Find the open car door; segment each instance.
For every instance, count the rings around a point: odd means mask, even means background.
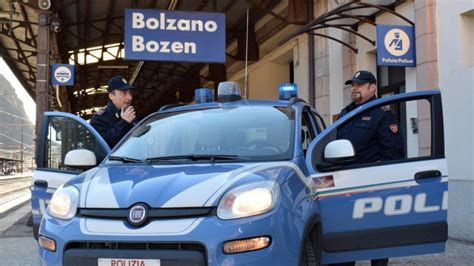
[[[349,113],[322,132],[311,144],[308,150],[307,165],[314,181],[314,199],[319,200],[322,223],[323,248],[322,253],[322,263],[334,263],[444,252],[447,235],[447,198],[448,194],[447,169],[444,151],[443,119],[442,115],[441,96],[439,91],[424,91],[397,95],[375,100],[365,104]],[[354,125],[366,128],[376,127],[366,114],[375,108],[381,108],[385,111],[397,110],[400,128],[391,128],[394,132],[401,131],[404,141],[404,156],[399,158],[368,163],[355,163],[351,162],[357,154],[350,142],[337,139],[338,133],[348,122],[363,121]]]
[[[36,160],[37,167],[33,175],[32,188],[31,186],[32,196],[31,201],[32,207],[34,236],[37,240],[38,230],[42,217],[46,210],[49,201],[57,188],[78,174],[95,166],[79,167],[73,167],[65,165],[65,158],[68,152],[73,151],[84,151],[88,154],[87,150],[92,152],[95,156],[95,165],[99,164],[105,157],[109,153],[110,149],[108,145],[99,134],[88,122],[77,116],[69,113],[57,112],[46,112],[43,119],[37,141]]]

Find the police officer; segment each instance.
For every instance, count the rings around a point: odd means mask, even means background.
[[[133,97],[133,93],[137,89],[129,84],[123,76],[116,76],[111,78],[108,84],[109,102],[105,108],[94,114],[90,122],[90,123],[100,134],[105,140],[112,149],[126,133],[133,127],[133,123],[136,118],[135,110],[131,104]]]
[[[400,128],[397,120],[391,111],[380,108],[376,108],[355,118],[338,130],[338,139],[349,139],[354,146],[356,158],[347,164],[355,164],[366,163],[389,160],[402,159],[404,156],[404,145],[403,138],[399,130]],[[374,75],[368,71],[361,70],[355,73],[353,77],[345,82],[346,85],[351,85],[351,91],[352,103],[343,109],[339,115],[338,119],[365,103],[369,102],[376,99],[375,95],[377,87]],[[388,259],[377,259],[371,261],[371,265],[381,266],[388,265]],[[347,262],[349,263],[337,264],[338,265],[354,265],[356,262]]]
[[[338,139],[347,139],[351,141],[355,149],[356,157],[354,161],[350,162],[351,164],[366,163],[389,160],[400,159],[404,157],[404,144],[398,121],[391,111],[377,108],[365,113],[353,120],[338,130]],[[346,85],[351,85],[351,89],[352,103],[343,109],[339,115],[338,119],[342,117],[359,106],[376,99],[376,80],[373,74],[368,71],[357,71],[351,80],[346,81]]]

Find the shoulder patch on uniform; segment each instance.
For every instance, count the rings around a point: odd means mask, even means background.
[[[396,124],[391,124],[389,127],[393,134],[396,134],[398,131],[398,125]]]

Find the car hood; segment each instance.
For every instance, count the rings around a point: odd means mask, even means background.
[[[90,171],[83,178],[81,184],[76,184],[80,190],[79,208],[127,208],[137,203],[144,203],[153,208],[211,207],[217,205],[220,198],[231,187],[247,182],[262,180],[275,180],[280,183],[286,178],[301,171],[296,165],[290,162],[275,162],[271,163],[211,164],[177,165],[136,165],[128,164],[98,167],[97,171]]]

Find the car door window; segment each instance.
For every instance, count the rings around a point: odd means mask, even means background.
[[[302,143],[302,148],[305,154],[312,140],[316,137],[316,133],[310,114],[308,110],[304,110],[302,113],[301,137]]]
[[[326,128],[325,122],[324,121],[320,114],[316,113],[317,112],[312,111],[312,114],[316,123],[316,125],[318,132],[320,132]]]
[[[79,170],[67,167],[64,163],[65,156],[69,151],[77,149],[86,149],[92,151],[96,156],[97,162],[100,162],[105,157],[106,152],[101,145],[99,145],[98,140],[91,131],[78,121],[67,117],[53,117],[48,118],[46,143],[45,144],[45,152],[44,156],[45,160],[38,167],[46,168],[56,170],[75,171],[79,171]]]
[[[439,136],[435,139],[436,132],[442,132],[442,129],[432,127],[435,123],[431,110],[435,110],[432,105],[434,103],[428,99],[412,99],[414,100],[397,101],[384,105],[375,106],[363,112],[348,119],[339,125],[333,131],[330,138],[327,138],[327,141],[319,143],[319,168],[324,171],[328,167],[333,170],[337,168],[352,168],[373,165],[384,164],[407,161],[408,162],[429,159],[440,155],[440,150],[444,150],[444,146]],[[355,154],[354,158],[342,161],[338,163],[328,162],[324,157],[323,145],[328,143],[329,139],[333,140],[340,139],[348,139],[352,144],[354,148]],[[398,111],[396,116],[394,110]]]

